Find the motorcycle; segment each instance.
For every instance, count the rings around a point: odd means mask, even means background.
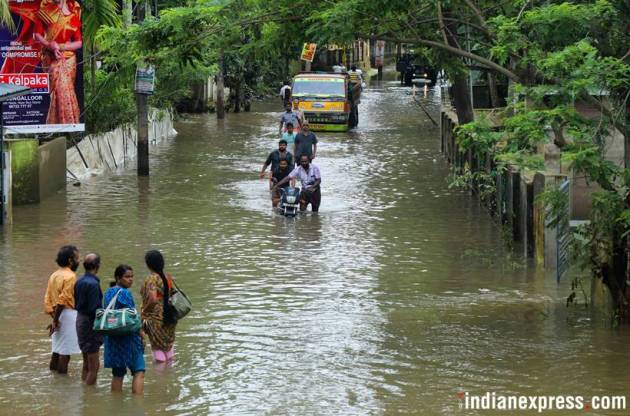
[[[281,214],[288,217],[294,217],[298,214],[299,206],[300,188],[290,186],[285,188],[281,188],[281,201],[278,207]]]

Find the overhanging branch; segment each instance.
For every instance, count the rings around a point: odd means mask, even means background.
[[[420,38],[406,39],[391,37],[384,35],[362,35],[361,37],[367,38],[372,37],[381,40],[397,43],[420,44],[445,50],[457,56],[468,58],[481,64],[495,71],[504,75],[513,81],[519,83],[523,83],[518,75],[506,68],[488,59],[464,50],[439,42]]]

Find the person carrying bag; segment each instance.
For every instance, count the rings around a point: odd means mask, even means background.
[[[121,287],[111,288],[118,290],[105,309],[101,308],[97,309],[93,327],[94,331],[99,332],[105,335],[111,335],[113,336],[135,334],[139,333],[142,327],[140,315],[135,308],[130,308],[124,307],[116,310],[116,302],[122,289]]]
[[[169,299],[169,303],[172,309],[175,319],[179,321],[183,318],[190,312],[192,308],[192,304],[190,300],[185,293],[181,290],[177,284],[173,281],[171,292]]]
[[[104,340],[104,367],[112,369],[112,376],[111,391],[122,391],[123,379],[128,369],[133,376],[132,389],[133,394],[143,394],[144,377],[145,367],[143,334],[141,328],[141,321],[138,313],[135,308],[135,304],[130,289],[133,283],[134,277],[133,269],[129,265],[120,264],[114,272],[115,280],[104,295],[104,300],[108,306],[101,312],[100,317],[98,311],[95,327],[102,331],[107,331]]]

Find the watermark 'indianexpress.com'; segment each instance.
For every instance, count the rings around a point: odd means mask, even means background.
[[[473,395],[466,392],[459,392],[457,395],[460,400],[460,409],[469,410],[480,410],[535,411],[542,413],[546,411],[567,410],[626,410],[626,396],[593,396],[587,397],[576,395],[547,395],[533,396],[511,395],[498,394],[494,392],[487,392],[482,395]]]

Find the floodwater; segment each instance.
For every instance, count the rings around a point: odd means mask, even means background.
[[[528,395],[625,395],[630,387],[629,331],[611,329],[591,320],[588,313],[564,307],[569,282],[560,284],[519,257],[510,256],[499,231],[473,197],[447,187],[448,168],[439,153],[438,131],[413,101],[407,89],[387,81],[372,84],[362,100],[359,128],[349,133],[321,134],[316,163],[323,173],[321,213],[288,219],[271,212],[267,184],[257,176],[267,153],[275,147],[280,104],[275,101],[258,103],[252,113],[231,114],[220,124],[212,115],[194,116],[178,122],[176,139],[152,149],[151,178],[138,180],[133,169],[90,179],[37,205],[15,208],[13,225],[2,230],[0,245],[0,414],[102,415],[274,415],[485,414],[481,411],[460,410],[459,392]],[[147,271],[142,261],[145,250],[156,247],[164,252],[168,268],[193,300],[195,310],[178,325],[175,362],[164,369],[152,364],[148,347],[145,397],[132,397],[128,379],[122,396],[109,393],[110,369],[102,369],[95,389],[80,384],[80,358],[74,356],[68,377],[52,375],[47,369],[50,346],[42,304],[47,278],[54,269],[55,250],[67,243],[77,244],[83,253],[97,250],[104,260],[100,278],[105,289],[118,262],[131,264],[137,273],[133,291],[139,303],[139,286]],[[431,90],[423,102],[436,115],[439,100]]]

